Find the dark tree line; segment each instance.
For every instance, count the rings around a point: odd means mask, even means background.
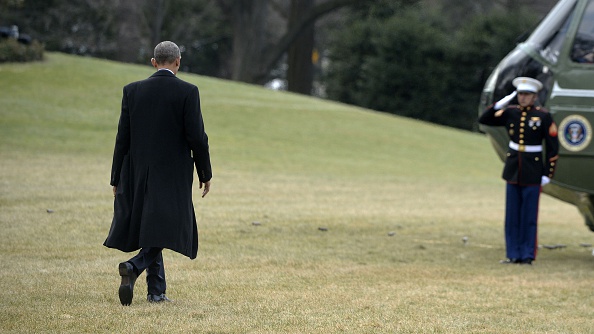
[[[373,109],[465,129],[472,129],[481,88],[489,72],[505,54],[515,46],[517,36],[530,30],[543,13],[537,16],[525,9],[539,5],[542,11],[547,11],[555,0],[368,0],[179,0],[0,0],[0,25],[18,24],[22,29],[43,42],[47,50],[99,57],[134,63],[148,63],[154,46],[161,40],[174,40],[182,49],[182,71],[258,84],[262,84],[275,77],[286,79],[290,91],[311,95],[313,82],[317,84],[324,97]]]
[[[155,44],[165,39],[174,41],[183,48],[183,70],[191,72],[258,84],[262,84],[270,79],[270,73],[288,53],[288,66],[291,70],[289,90],[310,94],[313,69],[311,58],[314,42],[314,26],[317,20],[329,13],[357,2],[356,0],[326,0],[317,2],[313,0],[152,0],[0,0],[0,20],[9,24],[17,24],[29,30],[46,44],[48,50],[101,57],[128,62],[146,63]]]

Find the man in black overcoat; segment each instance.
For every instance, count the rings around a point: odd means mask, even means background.
[[[204,128],[200,105],[199,92],[197,87],[176,77],[182,56],[177,45],[169,40],[156,45],[151,63],[158,71],[147,79],[129,84],[124,87],[120,117],[113,158],[110,183],[113,187],[114,197],[114,217],[105,246],[127,252],[140,250],[138,254],[127,261],[119,264],[119,273],[121,277],[119,296],[122,305],[130,305],[133,298],[134,283],[139,275],[146,269],[149,302],[169,301],[165,294],[166,284],[162,253],[164,247],[194,259],[197,255],[198,245],[198,234],[192,198],[192,189],[194,165],[197,171],[203,198],[209,191],[212,174],[210,162],[208,138]]]

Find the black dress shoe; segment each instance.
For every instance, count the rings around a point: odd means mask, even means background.
[[[158,295],[148,294],[147,297],[148,302],[152,303],[171,302],[173,301],[171,300],[163,293],[163,294]]]
[[[503,264],[515,264],[519,263],[519,260],[517,259],[505,259],[507,260],[502,260],[498,263]]]
[[[127,262],[123,262],[119,264],[119,273],[121,277],[121,284],[119,288],[119,297],[122,304],[126,306],[131,304],[133,297],[133,292],[134,286],[137,276],[131,263]]]
[[[533,259],[523,259],[518,262],[521,264],[528,265],[532,265],[532,263]]]

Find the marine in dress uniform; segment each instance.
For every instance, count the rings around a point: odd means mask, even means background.
[[[536,257],[537,251],[537,224],[539,200],[542,187],[547,184],[554,175],[558,157],[558,148],[557,127],[548,111],[540,106],[535,106],[538,91],[542,88],[542,83],[535,79],[524,77],[518,77],[512,81],[517,90],[488,108],[479,118],[479,123],[491,126],[502,126],[506,127],[510,140],[502,177],[507,181],[506,197],[505,231],[506,251],[507,259],[500,263],[511,263],[532,264]],[[517,96],[518,104],[508,104]]]

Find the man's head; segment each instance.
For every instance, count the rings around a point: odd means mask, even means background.
[[[166,68],[172,70],[175,74],[179,68],[181,59],[181,55],[179,47],[174,43],[170,41],[163,41],[156,46],[154,50],[154,56],[151,60],[152,65],[156,68]]]
[[[181,58],[180,48],[174,43],[170,41],[163,41],[156,46],[154,50],[154,58],[158,65],[162,65],[174,63],[176,59]]]
[[[537,97],[537,93],[541,90],[543,86],[541,82],[535,79],[526,77],[519,77],[514,79],[512,83],[516,87],[518,103],[523,107],[532,106],[536,101]]]

